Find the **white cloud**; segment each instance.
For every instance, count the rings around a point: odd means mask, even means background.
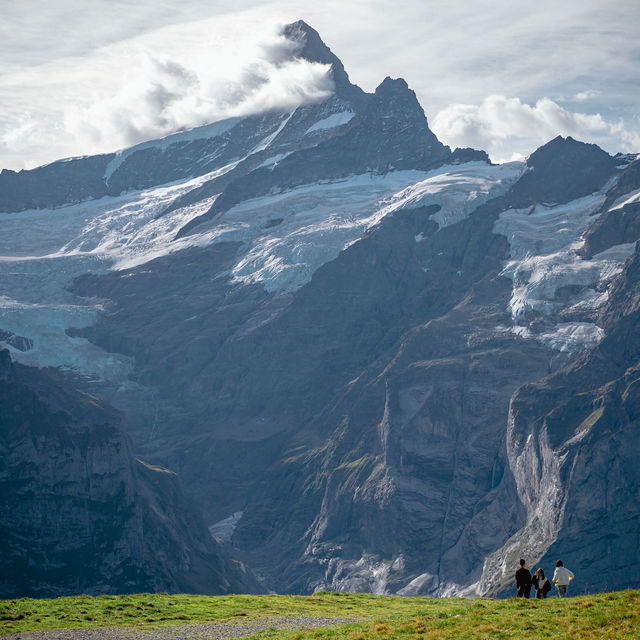
[[[592,98],[598,97],[603,94],[601,91],[593,89],[590,89],[577,93],[574,97],[575,100],[580,102],[588,100]]]
[[[280,25],[271,20],[259,30],[251,28],[252,20],[236,20],[231,24],[218,20],[208,23],[201,21],[159,31],[103,49],[81,60],[73,59],[37,67],[25,73],[9,75],[0,83],[0,92],[11,99],[14,109],[0,114],[0,152],[4,166],[20,168],[44,163],[61,157],[110,151],[228,117],[261,112],[271,109],[289,109],[301,104],[326,98],[333,92],[333,85],[327,65],[310,63],[296,57],[299,45],[280,36]]]
[[[497,94],[486,97],[479,105],[453,104],[438,112],[431,122],[432,129],[441,140],[451,146],[470,146],[486,150],[494,161],[501,162],[528,155],[539,146],[558,135],[569,136],[588,142],[595,142],[613,151],[638,151],[638,133],[627,131],[622,120],[614,123],[606,120],[599,114],[588,114],[570,111],[546,97],[540,99],[533,106],[522,102],[519,98],[511,98]]]

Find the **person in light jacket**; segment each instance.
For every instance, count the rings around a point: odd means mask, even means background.
[[[557,587],[559,597],[566,597],[568,594],[568,586],[570,581],[574,579],[574,574],[564,566],[562,560],[558,560],[556,563],[556,567],[553,578],[552,580]]]

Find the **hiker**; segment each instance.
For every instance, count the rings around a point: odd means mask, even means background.
[[[536,598],[541,599],[546,598],[547,594],[551,589],[551,585],[549,581],[545,576],[543,569],[539,568],[535,573],[532,578],[532,582],[534,587],[536,591]]]
[[[523,597],[528,599],[530,597],[530,593],[532,582],[531,574],[528,569],[524,568],[526,563],[524,559],[519,560],[520,568],[515,572],[515,577],[517,589],[517,597],[519,598]]]
[[[558,591],[558,597],[566,597],[568,594],[568,586],[570,581],[574,579],[574,574],[564,566],[562,560],[558,560],[556,563],[556,567],[553,578],[553,583],[556,584]]]

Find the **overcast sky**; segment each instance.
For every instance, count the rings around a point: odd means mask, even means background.
[[[0,167],[17,169],[31,167],[64,157],[109,151],[232,115],[254,112],[267,107],[291,108],[301,101],[320,99],[330,91],[324,68],[295,61],[295,51],[278,34],[280,25],[302,18],[316,29],[345,66],[353,82],[370,92],[387,76],[404,77],[416,93],[437,136],[451,146],[472,146],[487,150],[495,162],[524,157],[558,133],[597,143],[610,152],[640,152],[640,2],[636,0],[478,0],[385,2],[378,0],[325,1],[321,2],[238,0],[233,3],[209,0],[0,0]]]

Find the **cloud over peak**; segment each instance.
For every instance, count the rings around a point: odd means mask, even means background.
[[[297,56],[302,44],[284,38],[277,23],[266,24],[261,30],[239,28],[235,33],[217,33],[199,23],[188,28],[156,34],[158,40],[167,35],[176,39],[173,49],[162,48],[149,36],[109,47],[81,60],[68,60],[56,66],[56,81],[46,80],[47,66],[31,71],[34,88],[48,85],[46,95],[31,89],[18,77],[4,81],[2,91],[23,107],[0,115],[0,153],[4,158],[21,157],[19,166],[3,161],[3,166],[22,168],[73,155],[107,152],[229,117],[247,115],[273,109],[292,109],[301,104],[326,99],[334,90],[329,66],[304,60]],[[217,28],[224,32],[224,25],[218,21]]]

